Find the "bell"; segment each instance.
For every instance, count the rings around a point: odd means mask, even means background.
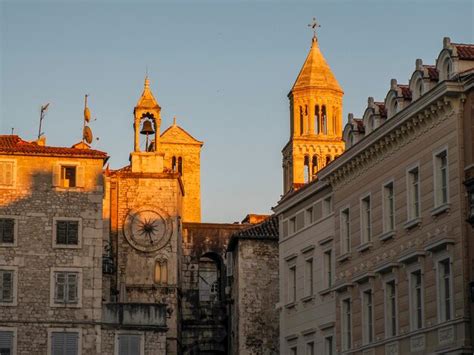
[[[152,122],[149,120],[145,120],[143,124],[142,129],[140,132],[141,134],[146,135],[153,134],[154,132],[153,125],[152,127]]]

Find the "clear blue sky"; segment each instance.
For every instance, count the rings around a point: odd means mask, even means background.
[[[0,133],[9,134],[12,126],[23,139],[34,139],[37,132],[40,105],[50,101],[51,105],[43,125],[49,144],[70,146],[81,138],[83,94],[90,94],[90,109],[97,120],[91,127],[100,140],[93,147],[109,152],[112,169],[126,165],[133,145],[132,111],[142,90],[145,71],[148,65],[152,89],[162,108],[163,131],[176,115],[180,125],[197,138],[205,142],[202,154],[202,195],[203,221],[230,222],[241,220],[248,212],[268,213],[282,192],[281,151],[289,136],[289,115],[287,95],[310,48],[311,33],[306,26],[314,15],[322,25],[319,37],[322,50],[345,92],[344,103],[344,120],[351,111],[357,116],[362,114],[369,95],[383,101],[389,86],[390,77],[406,84],[414,68],[416,58],[422,58],[425,63],[433,63],[442,47],[442,38],[449,35],[454,42],[474,42],[474,1],[328,1],[324,2],[272,1],[195,1],[183,2],[95,1],[31,2],[2,0],[0,4],[0,83]]]

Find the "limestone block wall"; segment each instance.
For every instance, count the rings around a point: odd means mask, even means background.
[[[0,190],[0,215],[14,218],[17,224],[17,232],[14,246],[0,246],[0,267],[11,267],[15,269],[15,281],[14,285],[16,296],[14,305],[0,305],[0,327],[15,328],[18,336],[18,354],[47,354],[48,331],[54,328],[67,329],[71,328],[79,330],[81,335],[80,340],[83,351],[93,354],[101,353],[96,346],[100,341],[100,331],[94,324],[101,320],[102,258],[102,196],[103,192],[102,173],[102,159],[91,159],[67,157],[27,156],[0,155],[0,160],[14,160],[14,187]],[[55,269],[62,268],[79,272],[81,281],[78,291],[79,299],[78,305],[62,306],[52,305],[52,294],[54,287],[52,275]],[[72,248],[58,248],[53,245],[55,217],[77,218],[80,222],[79,246]],[[84,186],[75,188],[61,188],[52,186],[53,176],[53,168],[58,162],[78,165],[84,168]]]

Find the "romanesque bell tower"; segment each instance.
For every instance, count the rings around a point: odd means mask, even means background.
[[[284,193],[298,188],[314,179],[320,170],[344,151],[344,143],[342,139],[342,109],[343,91],[322,54],[320,50],[317,38],[314,34],[310,51],[296,80],[288,96],[290,101],[290,137],[289,141],[282,150],[283,156]]]

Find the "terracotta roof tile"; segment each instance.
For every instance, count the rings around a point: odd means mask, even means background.
[[[410,90],[408,85],[399,85],[397,86],[401,89],[402,95],[402,97],[408,100],[410,100],[412,99],[412,95],[411,90]]]
[[[378,106],[380,116],[385,117],[387,116],[387,110],[386,110],[384,102],[375,102],[375,105]]]
[[[464,60],[474,60],[474,44],[473,44],[451,43],[454,47],[455,45],[458,55],[459,59]]]
[[[249,228],[245,229],[234,234],[232,236],[229,243],[228,250],[232,250],[235,246],[238,239],[244,239],[279,240],[279,230],[278,219],[276,215],[272,215],[262,222],[258,224],[254,225]]]
[[[439,74],[435,66],[433,65],[426,65],[424,66],[427,70],[429,79],[433,81],[438,81],[439,79]]]
[[[87,157],[107,159],[107,154],[101,151],[89,149],[82,149],[63,147],[42,146],[34,142],[29,142],[25,141],[16,135],[0,135],[0,153],[5,154],[35,155],[62,156]]]
[[[364,126],[363,121],[364,120],[355,118],[352,120],[356,123],[358,131],[361,132],[365,132],[365,128]]]

